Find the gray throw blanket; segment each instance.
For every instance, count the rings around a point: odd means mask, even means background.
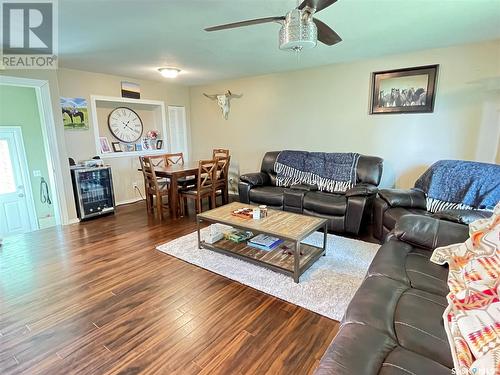
[[[432,212],[435,212],[447,209],[483,209],[492,210],[495,205],[500,201],[500,166],[495,164],[456,160],[442,160],[433,164],[415,183],[415,187],[423,190],[427,195],[427,209]]]
[[[356,169],[359,157],[359,154],[353,153],[336,153],[314,152],[294,151],[286,150],[280,152],[276,160],[274,168],[277,173],[276,185],[288,187],[294,184],[306,183],[308,184],[317,185],[319,190],[331,192],[344,192],[356,184]]]

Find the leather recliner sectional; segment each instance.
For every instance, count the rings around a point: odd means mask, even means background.
[[[273,208],[320,217],[328,219],[328,227],[331,232],[358,234],[361,228],[362,222],[370,219],[373,203],[382,174],[383,162],[382,158],[360,155],[356,170],[357,182],[355,186],[344,193],[333,193],[318,191],[315,186],[302,184],[289,187],[276,186],[276,173],[274,167],[279,151],[266,152],[263,159],[260,172],[240,175],[239,190],[240,202],[251,204],[263,204]]]
[[[427,210],[426,194],[417,188],[407,190],[399,189],[380,189],[373,205],[373,236],[381,241],[383,241],[387,235],[395,226],[397,221],[405,215],[412,214],[435,217],[442,220],[454,222],[461,224],[467,225],[478,219],[490,217],[491,211],[472,209],[449,209],[433,213]]]
[[[315,375],[333,375],[422,374],[445,375],[452,374],[453,363],[451,353],[442,319],[447,303],[446,296],[449,291],[447,284],[448,268],[432,263],[429,259],[434,248],[464,241],[468,238],[468,226],[424,216],[410,214],[402,217],[377,253],[370,266],[366,277],[350,303],[343,319],[339,332],[324,355]]]

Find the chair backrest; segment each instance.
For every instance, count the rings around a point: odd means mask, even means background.
[[[155,166],[153,162],[152,157],[142,156],[144,157],[139,157],[144,178],[146,194],[149,193],[155,194],[160,191],[160,188],[156,176],[155,170]]]
[[[225,157],[229,157],[229,150],[227,149],[222,149],[218,148],[220,149],[213,149],[213,159]]]
[[[231,157],[229,156],[227,157],[222,157],[216,158],[217,162],[216,181],[218,183],[224,182],[225,183],[228,179],[229,168],[230,162]]]
[[[200,160],[199,163],[197,181],[197,187],[198,191],[205,188],[211,188],[215,185],[217,167],[218,163],[217,160]]]
[[[164,155],[166,165],[168,166],[175,165],[184,165],[184,159],[182,151],[181,153],[177,153],[167,154]]]
[[[163,167],[167,165],[166,160],[166,155],[164,154],[160,155],[154,155],[144,156],[148,158],[150,162],[153,167]]]

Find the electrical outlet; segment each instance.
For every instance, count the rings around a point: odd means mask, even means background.
[[[133,182],[132,186],[133,186],[134,189],[137,189],[138,187],[138,183],[137,182]]]

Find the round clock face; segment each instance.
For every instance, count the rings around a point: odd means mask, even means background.
[[[141,138],[143,131],[143,125],[142,121],[137,113],[131,109],[126,107],[118,107],[111,112],[108,117],[108,125],[111,132],[118,140],[127,143],[135,142]]]

